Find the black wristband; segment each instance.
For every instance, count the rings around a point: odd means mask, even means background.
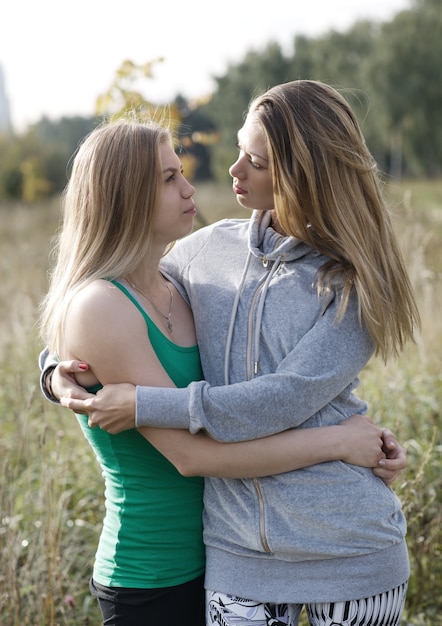
[[[55,400],[55,401],[59,401],[58,400],[55,396],[52,389],[52,377],[56,366],[52,366],[46,373],[44,377],[44,385],[49,396]]]

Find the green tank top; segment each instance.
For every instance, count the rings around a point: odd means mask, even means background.
[[[105,516],[94,563],[93,578],[100,584],[111,587],[156,588],[173,586],[192,580],[204,572],[204,551],[202,530],[203,478],[183,477],[168,460],[134,429],[113,436],[98,428],[90,428],[85,415],[76,415],[80,425],[100,464],[105,483]],[[186,387],[191,381],[203,379],[198,347],[180,347],[169,340],[152,321],[138,302],[126,288],[116,281],[110,281],[124,293],[140,311],[145,320],[150,341],[162,365],[177,387]],[[101,386],[96,386],[92,391],[96,392]]]

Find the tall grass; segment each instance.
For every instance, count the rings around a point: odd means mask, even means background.
[[[0,264],[2,283],[0,294],[0,408],[2,419],[0,458],[2,473],[0,499],[0,625],[5,626],[99,625],[101,621],[95,601],[89,596],[88,583],[103,515],[102,482],[96,461],[71,414],[43,399],[38,384],[37,356],[41,346],[36,333],[37,307],[47,288],[46,277],[50,240],[58,225],[58,201],[41,206],[0,206]],[[387,366],[373,359],[363,373],[360,394],[368,400],[372,417],[396,431],[408,454],[408,466],[394,486],[404,505],[409,524],[408,539],[412,569],[404,624],[416,626],[442,625],[442,545],[441,462],[442,440],[440,425],[442,394],[442,317],[439,313],[442,303],[442,185],[421,183],[392,186],[387,189],[407,262],[418,296],[424,327],[415,345],[410,345],[398,361]],[[198,225],[224,217],[247,216],[233,201],[229,186],[200,185],[197,198],[200,215]]]

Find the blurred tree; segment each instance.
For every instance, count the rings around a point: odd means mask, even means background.
[[[125,60],[118,69],[114,80],[107,92],[99,96],[96,103],[96,110],[98,115],[108,115],[114,118],[121,116],[128,112],[135,112],[140,119],[149,118],[167,121],[176,132],[180,143],[178,147],[185,171],[186,176],[191,180],[206,180],[212,178],[210,155],[208,146],[216,140],[217,135],[215,126],[209,118],[200,112],[198,101],[190,103],[179,94],[172,103],[164,104],[153,103],[143,95],[146,79],[152,79],[154,65],[163,61],[161,57],[150,62],[140,65],[130,60]]]
[[[25,202],[30,204],[40,200],[48,196],[52,190],[51,191],[51,186],[43,170],[44,164],[42,160],[36,155],[32,155],[23,160],[21,164],[20,170],[22,174],[22,198]]]
[[[17,157],[17,149],[18,147],[9,134],[0,134],[0,199],[10,199],[17,200],[21,199],[23,180],[23,176],[20,170]]]
[[[213,120],[202,112],[201,106],[205,101],[200,101],[190,102],[178,94],[174,104],[180,113],[181,122],[177,129],[177,133],[179,141],[179,147],[178,149],[186,177],[194,181],[201,181],[213,179],[213,175],[211,163],[211,146],[219,142],[220,136],[217,127]]]
[[[23,173],[18,167],[12,167],[12,168],[3,170],[0,183],[0,197],[15,200],[20,200],[23,195]]]
[[[172,104],[154,104],[143,94],[156,64],[163,61],[159,58],[140,66],[126,59],[118,69],[110,88],[96,100],[97,114],[93,117],[62,118],[55,122],[44,117],[21,135],[0,135],[0,197],[33,200],[46,194],[57,193],[64,188],[69,172],[69,162],[81,139],[105,117],[117,116],[126,110],[134,110],[139,114],[165,118],[177,131],[180,142],[179,151],[186,174],[191,180],[207,180],[213,176],[220,180],[229,180],[228,167],[236,157],[236,134],[252,97],[273,85],[300,78],[318,79],[336,86],[350,102],[361,124],[368,145],[381,169],[397,176],[441,175],[442,166],[442,82],[440,78],[440,61],[442,57],[442,21],[441,0],[411,0],[412,8],[397,14],[390,22],[382,24],[365,21],[357,22],[345,32],[331,31],[317,38],[298,35],[293,39],[293,54],[285,54],[277,42],[270,42],[261,51],[250,50],[239,63],[229,65],[225,74],[215,78],[217,87],[212,97],[190,102],[178,94]]]
[[[0,183],[0,194],[1,198],[20,200],[31,203],[47,196],[51,191],[51,185],[46,176],[45,169],[44,147],[32,131],[29,131],[19,140],[12,135],[7,141],[1,143],[0,158],[0,168],[2,173]]]
[[[394,177],[404,175],[440,175],[442,167],[442,84],[440,78],[440,61],[442,57],[442,19],[441,0],[413,0],[412,8],[398,14],[388,24],[360,20],[345,32],[330,31],[317,38],[311,38],[301,35],[294,37],[294,54],[287,58],[277,43],[271,43],[262,52],[252,51],[246,54],[243,61],[235,65],[230,65],[225,75],[217,78],[217,89],[205,111],[222,131],[222,138],[214,153],[215,172],[218,178],[227,178],[228,166],[235,156],[236,133],[249,102],[254,95],[272,85],[300,78],[321,80],[338,88],[349,101],[358,118],[368,145],[380,168]]]
[[[372,88],[371,73],[372,58],[380,37],[380,24],[365,20],[357,22],[345,32],[330,31],[317,38],[296,37],[294,44],[295,53],[291,63],[291,75],[300,78],[320,80],[337,88],[349,102],[356,115],[364,133],[368,145],[376,160],[382,169],[388,167],[388,143],[385,139],[388,134],[387,119],[384,99]]]
[[[213,151],[215,177],[221,179],[229,179],[228,168],[236,154],[237,131],[241,124],[251,98],[256,94],[264,91],[272,85],[290,79],[290,65],[279,44],[271,41],[262,51],[249,51],[240,63],[229,66],[225,75],[216,77],[217,88],[210,101],[202,108],[202,112],[214,121],[217,127],[222,130],[219,143]]]
[[[381,94],[387,108],[392,140],[392,169],[395,176],[400,177],[404,171],[408,174],[438,176],[442,170],[442,82],[440,72],[442,53],[442,13],[440,0],[415,0],[413,8],[400,13],[390,22],[383,25],[379,47],[377,48],[372,77],[374,88]]]
[[[77,116],[73,117],[61,117],[58,121],[53,121],[45,117],[31,127],[30,131],[35,135],[36,140],[41,142],[44,147],[42,152],[45,162],[45,173],[50,184],[50,188],[55,192],[62,190],[67,183],[70,165],[72,158],[81,142],[88,133],[102,121],[102,117],[88,117]]]
[[[56,121],[43,117],[40,121],[32,125],[20,136],[11,136],[0,141],[0,198],[22,199],[28,202],[32,202],[52,194],[60,193],[67,183],[69,163],[81,140],[90,130],[100,122],[100,118],[90,118],[78,117],[70,118],[64,117]]]
[[[116,71],[114,80],[107,91],[96,99],[96,115],[113,118],[117,118],[129,112],[134,112],[140,120],[144,118],[154,118],[160,120],[166,120],[174,129],[181,123],[180,110],[173,104],[155,104],[149,99],[144,96],[142,90],[145,90],[146,79],[152,79],[154,66],[163,61],[162,56],[143,64],[137,64],[127,58]]]

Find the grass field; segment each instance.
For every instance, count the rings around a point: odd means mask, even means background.
[[[35,328],[38,305],[47,288],[46,279],[50,241],[58,222],[58,200],[41,206],[0,206],[0,262],[2,281],[0,293],[0,365],[1,369],[0,406],[2,421],[0,456],[2,471],[1,507],[0,624],[6,626],[100,625],[101,621],[95,602],[89,596],[88,583],[103,512],[102,485],[99,469],[76,423],[68,412],[45,401],[39,391],[37,357],[41,346]],[[370,403],[370,415],[394,430],[407,450],[408,466],[394,486],[403,503],[409,524],[408,539],[412,569],[404,625],[409,626],[442,626],[442,474],[441,470],[442,332],[442,181],[389,184],[387,191],[397,229],[417,295],[423,322],[422,332],[398,360],[385,366],[376,360],[370,362],[363,374],[359,393]],[[200,215],[196,225],[212,222],[221,217],[247,216],[236,204],[228,186],[200,185],[197,198]]]

